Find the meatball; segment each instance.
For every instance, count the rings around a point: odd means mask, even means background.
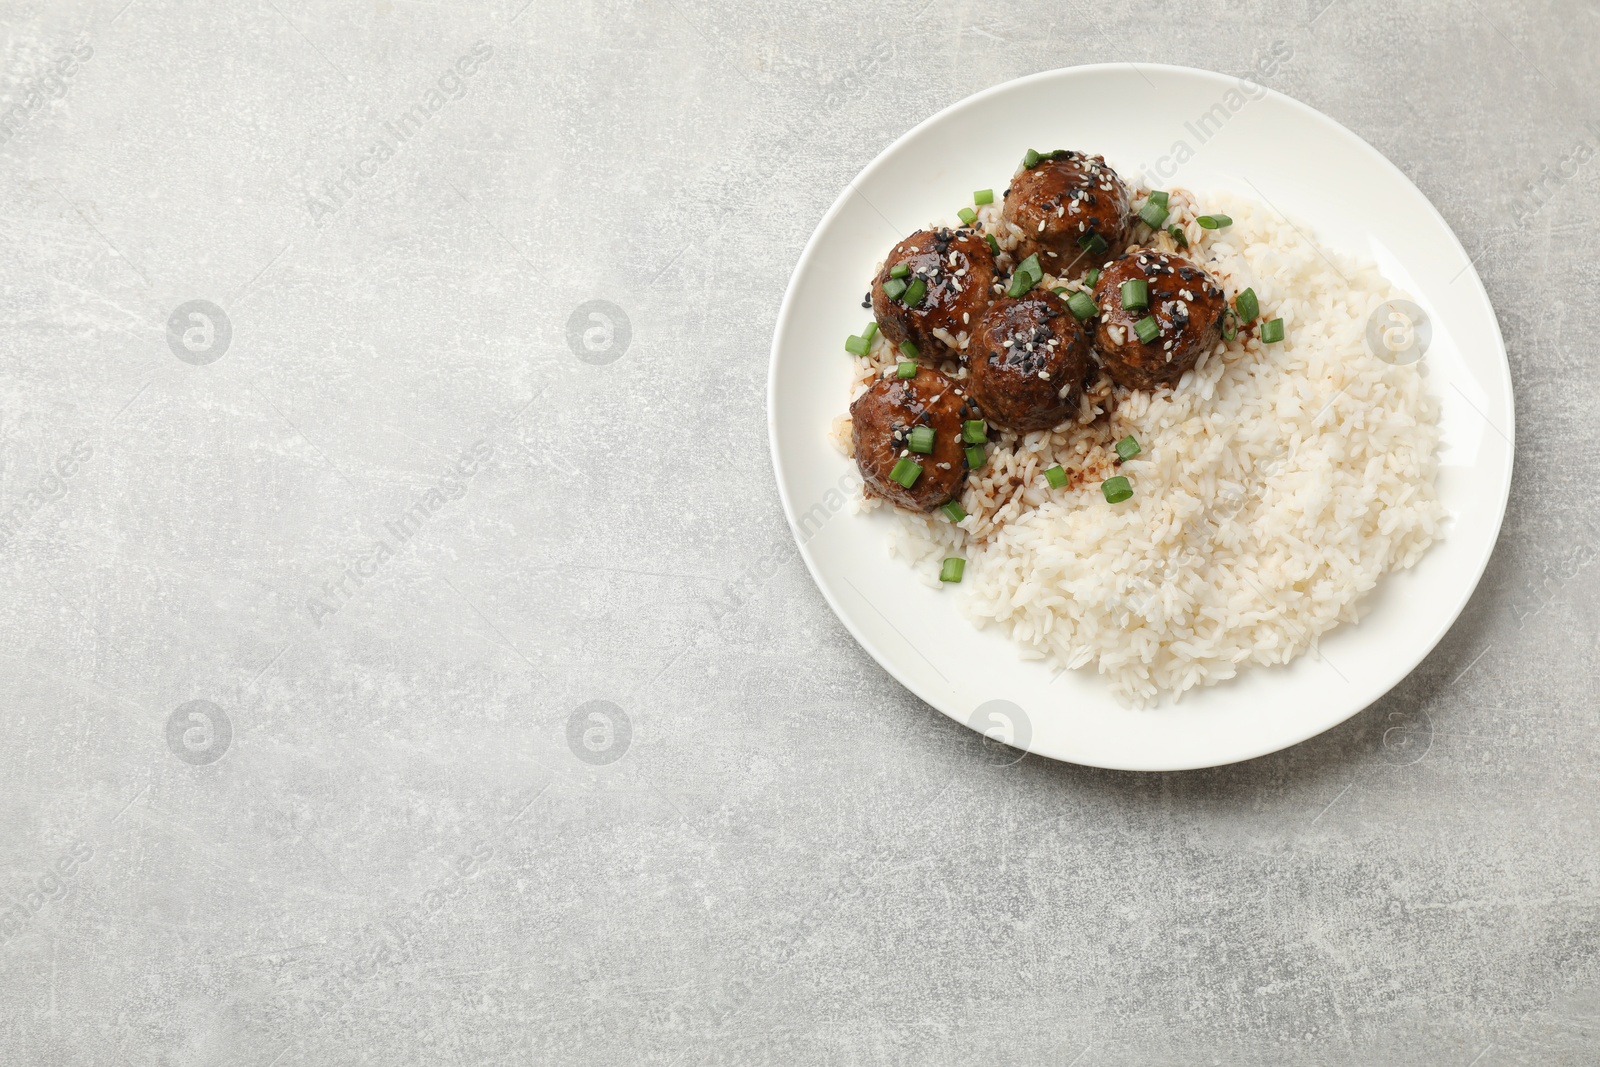
[[[1105,267],[1093,292],[1100,316],[1094,344],[1108,373],[1119,384],[1136,390],[1174,385],[1219,340],[1227,304],[1223,291],[1205,270],[1180,257],[1158,252],[1141,251],[1120,257]],[[1124,282],[1145,281],[1149,295],[1146,307],[1124,308],[1121,288]],[[1147,342],[1139,337],[1136,325],[1147,318],[1153,319],[1156,331]]]
[[[969,332],[992,298],[991,288],[995,279],[995,262],[990,248],[982,236],[971,230],[942,229],[917,231],[894,246],[874,282],[870,293],[875,317],[886,338],[897,345],[909,340],[917,347],[920,357],[933,361],[964,358],[959,348],[941,341],[933,331],[941,330],[954,340],[962,331]]]
[[[1019,261],[1037,253],[1041,265],[1051,276],[1070,277],[1121,251],[1125,244],[1130,206],[1127,188],[1101,156],[1090,156],[1074,151],[1056,151],[1040,158],[1031,168],[1025,165],[1015,176],[1004,197],[1003,218],[1023,231],[1015,254]]]
[[[980,321],[969,348],[969,393],[990,422],[1019,433],[1051,428],[1075,415],[1078,397],[1090,366],[1090,335],[1057,294],[1037,288],[1019,299],[1003,298],[994,303]]]
[[[975,405],[958,390],[958,384],[946,375],[926,367],[918,367],[916,375],[908,380],[892,375],[878,380],[850,406],[855,459],[865,482],[876,494],[903,508],[926,511],[944,504],[960,493],[967,471],[962,435],[964,420],[981,418]],[[932,451],[926,454],[911,450],[911,432],[922,426],[933,432]],[[909,487],[890,476],[902,459],[913,461],[921,468]]]

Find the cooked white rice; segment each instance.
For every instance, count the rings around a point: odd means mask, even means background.
[[[957,554],[968,559],[962,584],[946,587],[976,624],[1003,626],[1026,652],[1065,668],[1095,667],[1118,696],[1137,706],[1233,677],[1242,663],[1283,664],[1304,652],[1337,623],[1358,620],[1361,598],[1386,572],[1412,565],[1439,535],[1444,513],[1434,490],[1437,406],[1423,383],[1423,362],[1396,366],[1369,353],[1364,340],[1365,320],[1381,302],[1402,296],[1369,264],[1351,262],[1313,245],[1269,208],[1232,196],[1172,192],[1169,204],[1192,246],[1182,254],[1207,266],[1231,297],[1251,286],[1259,297],[1263,320],[1283,317],[1287,338],[1275,346],[1244,339],[1222,343],[1172,390],[1152,394],[1113,391],[1105,378],[1086,396],[1078,425],[1019,437],[992,431],[989,462],[969,479],[961,502],[968,515],[957,527],[941,517],[897,512],[891,548],[935,586],[940,559]],[[860,366],[865,381],[894,363],[881,332]],[[1105,502],[1099,482],[1115,473],[1129,477],[1135,496],[1120,505]],[[994,204],[981,210],[981,222],[1008,249],[1015,245]],[[1143,450],[1117,469],[1111,445],[1131,433]],[[1203,212],[1231,214],[1232,227],[1206,232],[1192,220]],[[1059,462],[1072,476],[1067,489],[1051,489],[1042,472]],[[1140,227],[1145,246],[1173,252],[1172,238]],[[834,423],[835,440],[848,451],[849,419]]]

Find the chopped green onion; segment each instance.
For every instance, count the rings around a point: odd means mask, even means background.
[[[1208,230],[1213,230],[1231,226],[1233,221],[1230,217],[1224,214],[1199,216],[1196,220],[1201,227]]]
[[[958,557],[950,557],[943,560],[939,576],[940,582],[953,583],[960,583],[964,572],[965,559]]]
[[[974,445],[965,449],[965,454],[968,467],[974,470],[981,468],[986,463],[986,452],[982,445]]]
[[[1259,301],[1252,288],[1247,288],[1236,297],[1235,304],[1240,320],[1245,323],[1253,322],[1259,314]]]
[[[1090,231],[1079,238],[1078,245],[1083,251],[1091,255],[1095,255],[1105,251],[1108,247],[1106,241],[1097,233]]]
[[[910,339],[900,342],[899,350],[903,355],[911,359],[916,359],[920,355],[918,347]]]
[[[985,205],[992,204],[994,200],[994,193],[992,189],[977,190],[973,195],[974,203],[978,205]]]
[[[1136,439],[1131,434],[1116,442],[1114,448],[1119,459],[1125,462],[1140,454],[1141,448]]]
[[[1124,476],[1115,476],[1102,482],[1102,491],[1106,502],[1115,504],[1126,500],[1132,497],[1133,491],[1128,479]]]
[[[1065,487],[1069,481],[1068,476],[1063,467],[1058,464],[1044,471],[1044,476],[1051,487],[1058,489]]]
[[[902,263],[893,267],[890,272],[890,278],[906,278],[911,272],[909,265]]]
[[[951,500],[940,509],[943,514],[953,523],[958,523],[964,519],[967,515],[959,502],[955,500]]]
[[[1100,268],[1091,268],[1086,274],[1084,278],[1084,284],[1092,288],[1098,283],[1101,273]]]
[[[903,295],[903,301],[906,306],[912,308],[918,307],[926,293],[927,286],[923,278],[917,277],[910,284]]]
[[[1157,204],[1152,201],[1148,201],[1138,212],[1138,217],[1153,229],[1159,229],[1169,216],[1169,211],[1165,206]]]
[[[964,207],[957,212],[957,214],[964,224],[970,226],[977,220],[977,213],[971,208]]]
[[[877,333],[879,328],[877,322],[874,320],[869,322],[860,335],[862,338],[870,343]]]
[[[1020,297],[1042,280],[1043,272],[1036,252],[1021,262],[1014,271],[1007,295],[1013,298]]]
[[[1148,196],[1146,201],[1155,203],[1164,208],[1168,207],[1169,201],[1169,192],[1161,190],[1154,190]]]
[[[911,430],[907,436],[907,446],[910,451],[921,454],[929,454],[934,450],[935,432],[930,426],[920,425]]]
[[[890,473],[890,478],[907,489],[912,488],[924,470],[921,465],[908,457],[903,457],[895,465]]]
[[[1148,307],[1148,282],[1143,279],[1131,279],[1120,284],[1120,294],[1122,307],[1129,310],[1135,310]]]
[[[1276,318],[1263,324],[1260,331],[1260,338],[1263,343],[1274,343],[1281,342],[1285,336],[1285,330],[1283,318]]]
[[[987,428],[985,420],[967,420],[963,422],[962,440],[968,444],[984,444],[987,440]]]
[[[892,278],[882,284],[883,292],[889,300],[898,300],[908,287],[907,283],[902,279]]]
[[[1001,251],[999,244],[996,238],[993,234],[985,234],[985,239],[993,255],[999,255]]]
[[[867,338],[855,335],[851,335],[846,341],[844,346],[847,351],[858,356],[863,356],[867,353],[869,346],[869,342]]]
[[[1159,326],[1153,316],[1148,315],[1134,324],[1134,330],[1141,343],[1149,344],[1158,338],[1160,333]]]
[[[1187,248],[1188,244],[1186,236],[1181,226],[1174,224],[1167,231],[1177,245],[1181,248]]]
[[[1098,312],[1098,308],[1091,297],[1081,290],[1073,293],[1067,301],[1068,308],[1078,320],[1083,321],[1092,317]]]
[[[1023,160],[1023,164],[1026,169],[1031,169],[1037,165],[1041,158],[1041,156],[1037,151],[1030,148],[1026,152]]]
[[[1056,286],[1051,289],[1051,292],[1056,295],[1061,296],[1067,294],[1069,291],[1065,286]]]
[[[917,375],[918,364],[911,361],[902,361],[897,364],[896,377],[903,380],[913,378]]]
[[[1240,317],[1233,309],[1225,307],[1222,322],[1221,330],[1224,340],[1231,342],[1237,337]]]

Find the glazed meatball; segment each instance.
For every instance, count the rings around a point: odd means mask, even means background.
[[[1220,338],[1226,301],[1223,291],[1205,270],[1175,255],[1143,251],[1122,256],[1105,267],[1093,293],[1101,315],[1093,343],[1112,379],[1125,387],[1145,390],[1174,385]],[[1131,309],[1123,307],[1122,285],[1131,280],[1144,280],[1148,289],[1147,307]],[[1148,341],[1140,340],[1136,326],[1148,317],[1153,319],[1157,333]]]
[[[874,314],[885,337],[897,346],[908,339],[918,348],[919,357],[933,362],[963,358],[960,349],[938,338],[933,331],[942,329],[952,340],[970,329],[991,301],[995,272],[994,256],[984,238],[974,231],[942,229],[918,231],[895,245],[873,283],[871,297]]]
[[[1004,195],[1003,218],[1023,231],[1015,254],[1019,261],[1034,253],[1047,273],[1059,277],[1073,277],[1122,250],[1126,241],[1129,199],[1126,187],[1102,157],[1071,151],[1058,151],[1039,158],[1033,167],[1022,166]]]
[[[900,507],[927,512],[958,496],[967,473],[964,448],[961,438],[964,420],[981,418],[975,405],[961,393],[957,382],[936,370],[920,366],[912,379],[900,379],[893,373],[878,380],[851,405],[852,433],[856,463],[870,490]],[[890,475],[903,458],[915,462],[922,469],[908,487]],[[921,426],[933,431],[932,451],[926,454],[911,450],[911,433]]]
[[[1090,367],[1090,336],[1059,296],[1039,288],[1018,299],[1000,298],[981,319],[969,347],[969,394],[990,422],[1004,429],[1022,433],[1054,427],[1075,415],[1082,384]]]

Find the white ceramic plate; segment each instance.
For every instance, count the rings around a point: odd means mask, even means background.
[[[1335,121],[1286,96],[1215,73],[1179,67],[1115,64],[1050,71],[988,89],[928,119],[888,147],[841,194],[810,239],[790,282],[775,332],[769,383],[770,436],[780,494],[807,565],[830,605],[865,649],[906,687],[947,715],[1035,754],[1108,769],[1169,770],[1214,766],[1274,752],[1324,731],[1370,705],[1410,672],[1446,633],[1474,590],[1495,543],[1509,492],[1513,455],[1513,397],[1503,342],[1486,292],[1457,239],[1422,193],[1377,151]],[[1284,667],[1249,667],[1237,678],[1152,710],[1130,710],[1117,702],[1092,668],[1061,674],[1019,657],[1019,648],[999,629],[977,630],[959,611],[954,590],[930,589],[887,551],[888,509],[859,516],[843,503],[855,469],[827,440],[830,425],[847,407],[853,363],[841,344],[871,317],[860,305],[874,267],[898,239],[939,219],[949,222],[975,189],[1003,190],[1025,149],[1101,152],[1124,177],[1196,190],[1228,189],[1266,201],[1326,247],[1370,260],[1427,312],[1433,334],[1424,360],[1428,389],[1442,402],[1441,496],[1453,519],[1446,534],[1411,571],[1389,575],[1374,592],[1360,625],[1342,625],[1323,638],[1320,650]]]

